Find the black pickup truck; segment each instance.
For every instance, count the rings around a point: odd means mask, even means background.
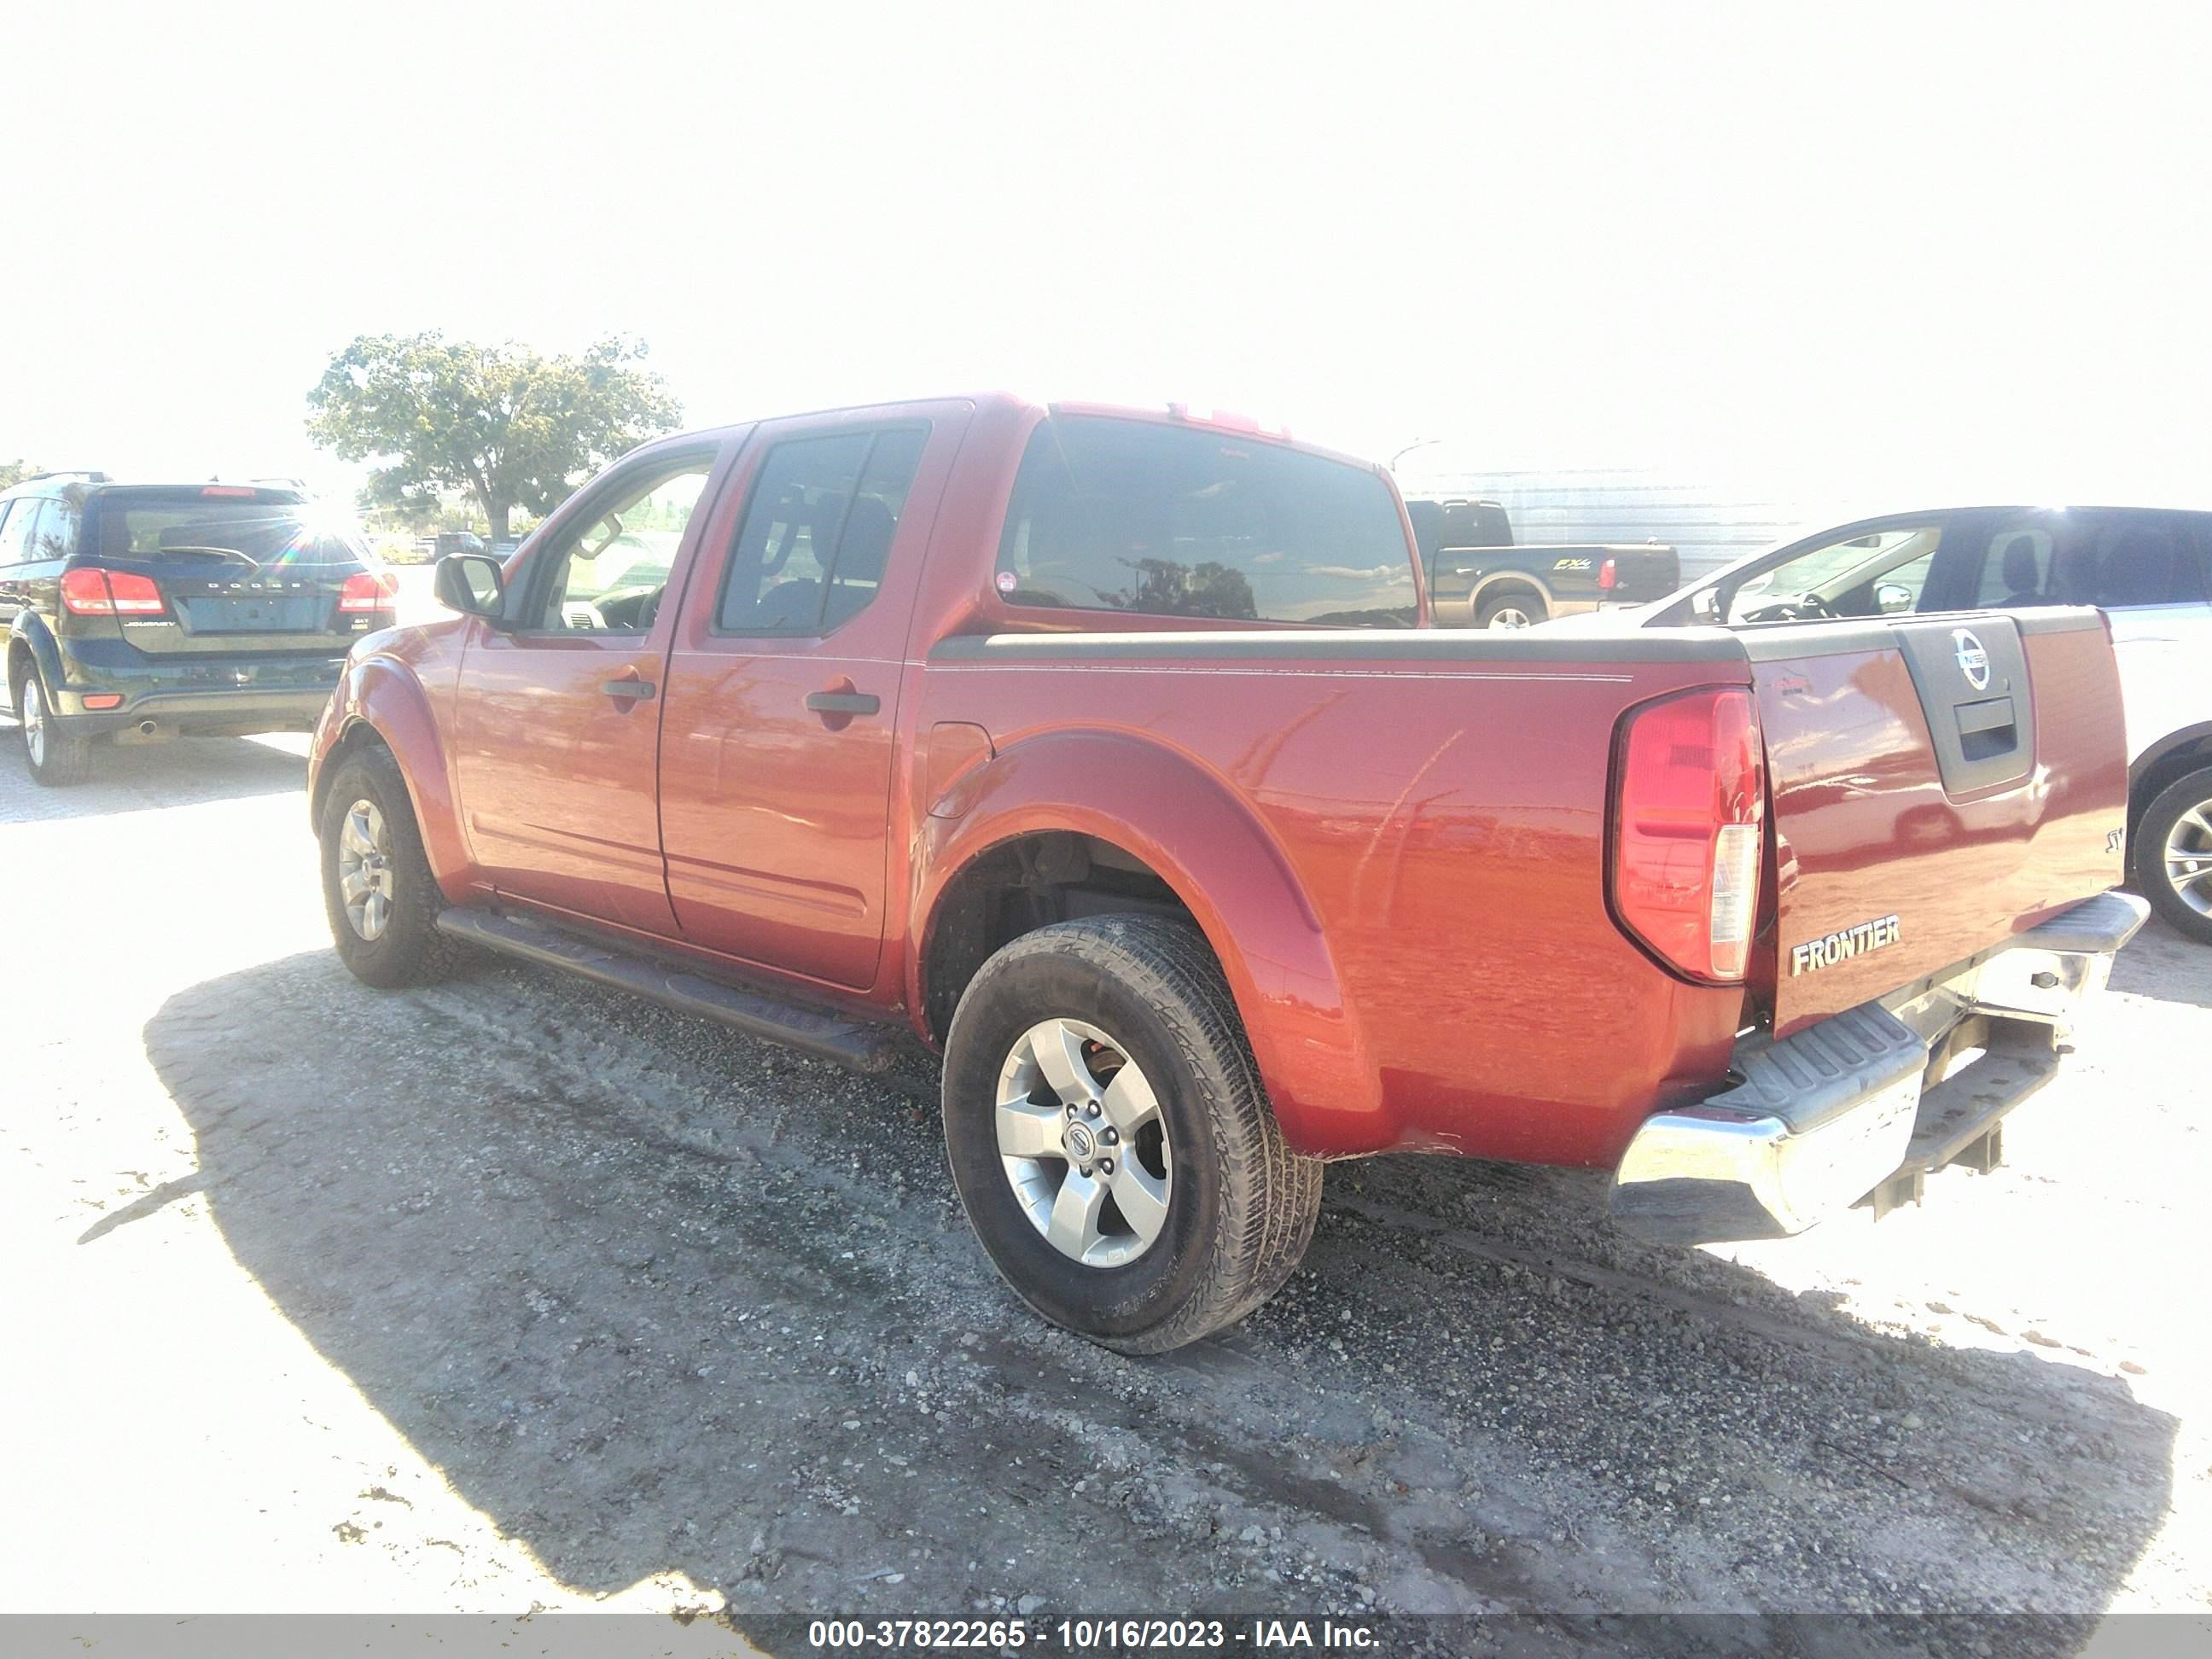
[[[1427,575],[1437,623],[1443,627],[1524,628],[1554,617],[1662,598],[1679,586],[1679,562],[1674,548],[1657,544],[1516,545],[1506,510],[1496,501],[1454,498],[1407,500],[1407,506]]]

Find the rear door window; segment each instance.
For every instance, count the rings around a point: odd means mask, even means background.
[[[927,438],[927,428],[903,428],[876,432],[845,432],[787,441],[771,449],[762,466],[731,555],[715,629],[725,635],[816,635],[834,629],[867,606],[877,597],[892,540]]]
[[[1233,434],[1094,416],[1049,418],[1031,436],[1014,485],[997,562],[997,586],[1011,605],[1331,626],[1412,626],[1417,611],[1405,526],[1389,486],[1370,470]]]
[[[32,520],[39,505],[35,498],[19,498],[11,502],[0,503],[0,567],[25,562],[28,559],[27,544]]]
[[[2141,514],[2114,516],[2100,526],[2092,544],[2084,547],[2076,579],[2087,587],[2086,601],[2107,609],[2201,601],[2206,597],[2203,573],[2185,526],[2166,514]]]
[[[38,562],[67,560],[76,550],[79,512],[74,505],[58,499],[48,498],[38,501],[27,533],[23,556],[27,562]]]

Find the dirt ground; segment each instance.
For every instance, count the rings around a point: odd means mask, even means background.
[[[0,736],[0,870],[6,872],[0,1374],[13,1503],[0,1507],[0,1606],[9,1609],[519,1611],[533,1606],[861,1613],[1498,1610],[2212,1609],[2212,1322],[2204,1318],[2212,954],[2154,926],[2124,956],[2059,1083],[2012,1121],[2007,1169],[1936,1178],[1924,1208],[1730,1252],[1651,1249],[1609,1231],[1589,1177],[1403,1158],[1333,1166],[1316,1246],[1286,1293],[1239,1329],[1164,1360],[1126,1360],[1042,1326],[1009,1299],[958,1214],[932,1112],[896,1091],[613,994],[500,964],[434,989],[385,996],[352,982],[328,949],[301,797],[300,742],[215,742],[120,753],[84,788],[36,789]]]

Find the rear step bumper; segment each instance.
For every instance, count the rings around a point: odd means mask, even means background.
[[[1700,1243],[1779,1237],[1798,1233],[1873,1194],[1877,1212],[1916,1191],[1925,1172],[1957,1160],[1986,1162],[2001,1119],[2056,1074],[2055,1045],[2081,1001],[2106,984],[2112,957],[2148,915],[2142,898],[2112,891],[2069,909],[1997,948],[1880,1000],[1840,1013],[1778,1042],[1746,1040],[1733,1056],[1734,1085],[1699,1103],[1656,1114],[1636,1133],[1615,1172],[1611,1192],[1612,1215],[1626,1230],[1656,1243]]]
[[[880,1075],[896,1071],[905,1053],[897,1034],[889,1027],[799,1006],[759,992],[741,989],[536,921],[471,908],[445,908],[435,920],[440,931],[490,950],[568,972],[864,1072]]]

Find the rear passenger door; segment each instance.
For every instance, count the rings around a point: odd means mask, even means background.
[[[972,410],[963,402],[770,422],[755,432],[738,483],[708,527],[669,654],[659,769],[662,842],[674,914],[686,940],[757,963],[850,990],[874,981],[885,927],[888,829],[906,635],[939,497]]]
[[[33,498],[21,498],[0,503],[0,634],[8,630],[24,603],[21,567],[28,561],[29,531],[40,503]]]

